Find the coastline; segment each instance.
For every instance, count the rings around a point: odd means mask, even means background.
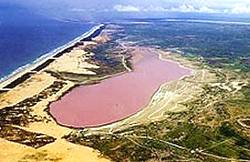
[[[35,73],[36,71],[31,70],[34,69],[35,69],[40,66],[41,66],[49,60],[51,60],[49,59],[55,60],[59,57],[55,57],[61,53],[64,54],[66,50],[71,48],[75,46],[78,43],[82,41],[88,40],[90,38],[96,35],[96,32],[101,29],[105,26],[104,24],[100,24],[93,27],[88,31],[84,33],[78,37],[59,47],[55,49],[50,52],[45,54],[33,61],[33,62],[20,67],[14,71],[10,74],[0,79],[0,91],[7,91],[10,89],[4,87],[6,87],[7,86],[19,78],[20,78],[26,74],[29,73]]]
[[[92,148],[71,143],[61,138],[65,135],[70,133],[73,129],[63,127],[57,124],[47,112],[48,105],[52,102],[57,100],[71,89],[78,85],[79,82],[85,83],[85,80],[89,79],[89,77],[95,77],[96,74],[89,69],[98,69],[100,67],[91,59],[92,53],[88,49],[93,47],[107,39],[105,36],[104,25],[98,25],[86,34],[79,37],[74,42],[70,42],[61,49],[62,53],[58,51],[49,56],[35,65],[29,67],[6,81],[5,84],[12,82],[26,74],[33,73],[30,78],[20,83],[15,87],[10,89],[6,92],[2,93],[0,88],[0,135],[1,139],[0,144],[0,148],[7,148],[4,152],[0,153],[0,161],[20,161],[24,160],[33,161],[32,157],[36,157],[42,154],[48,159],[61,159],[64,161],[73,161],[76,159],[90,159],[93,161],[110,161],[107,157],[102,157],[100,152]],[[59,71],[72,73],[80,77],[84,79],[78,82],[61,78],[54,74]],[[54,60],[50,65],[44,64],[51,59]],[[38,72],[33,71],[37,68]]]
[[[117,161],[247,161],[250,157],[250,134],[250,105],[248,98],[250,91],[250,74],[243,72],[241,66],[236,68],[210,66],[204,55],[187,53],[185,43],[180,43],[183,39],[192,41],[210,37],[205,36],[197,37],[189,25],[173,30],[176,25],[161,23],[152,19],[152,26],[128,26],[124,24],[106,24],[103,30],[92,31],[91,38],[86,37],[61,51],[55,52],[53,56],[43,56],[45,60],[34,66],[25,68],[16,80],[7,79],[10,83],[6,84],[2,90],[0,81],[0,148],[4,148],[0,155],[0,161],[12,162],[27,161],[63,161],[67,162],[78,161],[102,162]],[[221,63],[228,65],[226,60],[217,60],[218,56],[211,53],[211,64]],[[52,110],[55,103],[62,103],[58,107],[56,116]],[[125,114],[127,111],[128,116],[117,117],[113,114]],[[201,48],[189,48],[193,53]],[[241,64],[247,63],[248,59],[244,57]],[[181,37],[176,37],[172,32],[176,32]],[[179,74],[177,78],[171,79],[173,75]],[[156,25],[158,30],[151,32]],[[166,25],[170,25],[169,29],[165,30]],[[144,74],[135,76],[136,72]],[[181,46],[175,48],[175,43]],[[15,85],[15,88],[7,88]],[[138,76],[133,82],[130,81]],[[186,33],[181,31],[191,31]],[[224,51],[222,47],[219,51]],[[133,104],[138,102],[142,104]]]
[[[26,131],[40,133],[56,139],[56,141],[51,143],[45,143],[45,145],[38,149],[32,149],[32,153],[25,150],[25,155],[32,156],[37,154],[43,150],[47,151],[50,158],[56,156],[65,160],[78,154],[69,150],[76,149],[81,145],[71,145],[75,142],[70,141],[66,138],[62,139],[61,138],[79,131],[83,131],[68,127],[64,127],[48,112],[48,108],[51,103],[60,100],[60,98],[70,91],[75,87],[80,85],[79,82],[60,78],[60,76],[54,75],[45,70],[51,70],[56,73],[57,72],[62,73],[66,72],[73,73],[79,77],[85,77],[90,74],[83,69],[87,70],[93,68],[95,63],[99,64],[93,60],[87,60],[93,54],[86,46],[89,44],[94,46],[101,42],[94,39],[93,43],[86,39],[86,43],[78,42],[81,44],[76,43],[72,50],[70,46],[63,53],[57,52],[53,56],[48,58],[35,67],[29,68],[32,73],[33,69],[43,65],[47,61],[51,59],[57,59],[54,62],[43,70],[34,74],[32,78],[20,84],[20,86],[2,95],[2,108],[3,120],[12,123],[12,121],[17,121],[21,123],[29,122],[27,123],[29,124],[20,126],[22,132]],[[176,101],[184,98],[188,98],[185,93],[180,96],[178,86],[173,85],[178,89],[167,89],[166,95],[162,96],[163,92],[169,85],[180,83],[184,85],[190,83],[184,83],[184,80],[180,79],[171,83],[167,83],[159,87],[157,91],[151,96],[150,101],[142,110],[133,114],[127,118],[105,125],[96,127],[88,128],[84,130],[92,134],[99,133],[103,131],[113,132],[113,130],[120,130],[125,127],[129,127],[133,124],[144,122],[159,120],[164,118],[164,112],[169,111],[169,107],[175,107],[178,105],[173,105],[168,100],[172,100]],[[77,159],[91,158],[94,157],[95,161],[110,160],[110,157],[103,156],[102,152],[97,151],[94,147],[89,148],[85,145],[78,149],[82,156]],[[4,139],[8,139],[2,143],[8,146],[10,146],[12,139],[8,140],[9,135],[3,135]],[[93,79],[88,77],[84,80],[94,80],[100,77],[97,72]],[[169,59],[163,57],[159,52],[157,58],[165,61]],[[41,118],[41,121],[28,121],[28,119],[37,119],[37,117]],[[28,136],[24,136],[19,142],[26,141]],[[113,75],[105,75],[107,78],[122,74],[120,73]],[[12,154],[10,153],[6,157],[12,160]],[[24,150],[24,149],[19,148],[24,145],[16,145],[17,149]],[[180,63],[179,66],[186,65],[174,60],[172,61],[176,63]],[[123,66],[126,65],[124,57],[122,59]],[[155,99],[159,99],[159,104],[155,104]],[[162,104],[161,101],[166,101],[169,105]],[[105,29],[103,37],[105,36],[105,30],[107,35],[109,31]],[[12,96],[20,96],[16,98],[12,101]],[[26,156],[21,155],[18,159],[22,159]],[[27,110],[28,113],[23,113],[22,109]],[[8,149],[14,152],[20,152],[13,149]],[[52,58],[59,54],[60,58]],[[150,48],[149,52],[157,52],[151,49]],[[19,114],[24,118],[18,119]],[[10,116],[13,120],[4,120],[9,118]],[[178,111],[183,107],[177,107]],[[8,129],[12,132],[12,126]],[[55,148],[59,148],[56,152],[55,156]],[[82,151],[86,151],[86,154],[82,153]],[[34,140],[38,140],[36,136]],[[125,66],[125,69],[129,71]],[[15,132],[10,133],[15,134]]]

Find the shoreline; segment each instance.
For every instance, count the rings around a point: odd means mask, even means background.
[[[15,80],[18,83],[16,87],[3,93],[1,91],[6,90],[0,88],[0,102],[1,118],[2,124],[0,128],[5,131],[0,131],[2,140],[0,143],[2,148],[8,148],[1,154],[0,152],[0,161],[18,161],[27,160],[26,157],[33,157],[40,156],[40,154],[46,152],[46,158],[62,159],[64,161],[73,161],[76,159],[93,159],[93,161],[110,161],[110,159],[105,157],[101,157],[101,153],[94,149],[89,147],[76,145],[61,138],[74,130],[72,129],[60,126],[57,123],[48,112],[48,104],[57,100],[73,88],[80,85],[80,82],[83,83],[89,77],[84,78],[86,76],[90,75],[91,69],[95,69],[99,68],[98,64],[92,60],[92,52],[88,53],[88,49],[96,46],[100,43],[101,39],[106,40],[105,35],[105,28],[101,29],[105,25],[100,25],[87,33],[85,33],[85,37],[78,38],[79,41],[73,42],[71,46],[65,46],[64,50],[54,53],[54,55],[47,58],[43,61],[24,70],[13,78],[10,79],[5,82],[10,82],[19,77],[21,81]],[[83,75],[83,81],[73,81],[61,78],[48,72],[57,72],[55,71],[65,72],[63,71],[74,73],[77,75]],[[31,73],[33,75],[28,79],[22,82],[22,76]],[[54,141],[49,141],[50,137],[56,140]],[[51,60],[52,64],[48,65]],[[39,72],[34,72],[35,69]]]
[[[40,69],[39,67],[41,66],[50,60],[54,60],[50,62],[52,62],[67,52],[67,50],[73,47],[78,43],[82,41],[87,41],[93,37],[94,37],[98,34],[95,33],[103,29],[105,25],[104,24],[100,24],[93,27],[88,31],[79,36],[65,44],[55,49],[48,53],[46,53],[40,57],[39,57],[32,62],[18,68],[10,74],[0,79],[0,91],[7,91],[9,90],[8,85],[9,85],[28,74],[32,74],[40,71],[39,69],[37,72],[36,68]],[[15,87],[10,87],[13,88]]]
[[[157,56],[159,60],[164,61],[165,61],[177,64],[180,68],[183,68],[190,71],[190,74],[186,75],[184,75],[180,78],[176,80],[169,81],[162,84],[158,87],[156,91],[152,94],[148,103],[138,111],[122,119],[112,122],[104,124],[93,126],[81,127],[77,128],[73,126],[66,126],[66,127],[74,129],[83,129],[85,133],[84,133],[86,136],[96,134],[100,134],[114,131],[115,130],[122,130],[127,127],[123,125],[128,125],[128,127],[139,124],[140,119],[137,122],[137,118],[140,118],[146,114],[147,112],[148,114],[149,109],[155,101],[154,100],[155,96],[159,94],[163,88],[167,85],[169,85],[174,84],[178,82],[182,82],[187,78],[197,76],[199,75],[199,73],[196,66],[193,67],[190,63],[191,62],[185,62],[171,58],[164,58],[164,53],[161,52],[163,51],[157,51],[159,50],[148,47],[150,48],[145,47],[153,52],[158,53]],[[149,119],[153,122],[158,120],[160,120],[154,117]],[[66,125],[60,124],[56,119],[55,121],[60,125],[64,126]]]
[[[107,122],[99,124],[92,124],[85,126],[84,125],[82,126],[73,125],[65,123],[60,122],[53,114],[51,111],[49,111],[48,112],[53,118],[56,122],[57,124],[68,128],[77,129],[81,129],[96,128],[105,127],[105,126],[114,124],[118,122],[123,121],[135,115],[140,112],[151,103],[151,101],[154,95],[161,89],[162,85],[160,85],[150,96],[150,98],[146,104],[138,109],[137,111],[132,113],[127,116],[123,117],[120,119]],[[177,79],[166,81],[166,83],[182,80],[187,77],[194,75],[194,70],[183,65],[180,62],[168,59],[163,59],[161,53],[158,53],[150,48],[138,47],[135,48],[138,49],[144,49],[148,50],[145,52],[156,53],[157,53],[158,56],[154,56],[159,60],[164,62],[176,64],[179,68],[184,69],[189,71],[189,74],[186,74]],[[107,76],[98,83],[99,84],[100,84],[104,81],[102,80],[107,80],[113,78],[113,79],[124,74],[129,73],[135,71],[133,70],[129,71],[131,70],[126,69],[126,71],[121,73],[116,74],[109,76]],[[49,110],[51,109],[51,102],[49,105]],[[59,101],[63,98],[59,98],[61,99],[54,102],[57,102]],[[67,94],[69,92],[68,90]],[[163,86],[165,83],[164,81],[164,83]],[[73,87],[76,88],[78,87]],[[72,88],[71,91],[72,93]],[[83,84],[82,86],[84,86]]]
[[[50,57],[45,61],[39,64],[36,68],[40,69],[39,66],[41,66],[42,70],[38,72],[31,76],[37,76],[33,82],[32,83],[32,79],[26,81],[29,83],[26,88],[21,82],[21,89],[23,96],[26,100],[25,103],[30,110],[31,115],[35,115],[46,120],[37,122],[32,122],[28,123],[28,126],[21,126],[23,131],[36,132],[40,133],[56,138],[56,142],[42,146],[40,150],[49,150],[49,156],[54,156],[54,148],[60,148],[56,151],[59,153],[69,154],[66,157],[59,155],[57,156],[65,160],[69,157],[73,157],[77,154],[75,152],[71,152],[68,148],[74,149],[78,148],[76,145],[72,145],[73,142],[68,141],[66,137],[60,141],[61,137],[65,137],[72,132],[78,131],[80,129],[72,127],[68,127],[59,123],[53,116],[49,111],[49,106],[50,104],[59,100],[73,89],[82,85],[72,81],[67,81],[65,82],[58,78],[53,76],[46,72],[46,66],[44,70],[42,65],[47,61],[53,59],[60,60],[54,64],[59,65],[61,66],[58,66],[49,66],[48,69],[58,70],[56,69],[63,70],[65,65],[72,68],[66,69],[70,71],[75,64],[69,64],[71,60],[74,62],[75,60],[70,59],[67,52],[77,58],[78,55],[83,55],[83,53],[77,53],[82,49],[83,43],[86,47],[89,41],[86,40],[87,43],[81,41],[77,43],[72,47],[65,48],[66,51],[57,53],[51,58]],[[152,113],[158,113],[158,109],[156,110],[150,107],[151,102],[153,98],[161,89],[161,87],[157,87],[159,88],[154,92],[150,98],[149,102],[140,111],[136,112],[125,118],[118,121],[115,121],[106,125],[102,125],[95,127],[84,127],[83,130],[92,133],[96,133],[90,130],[97,130],[95,131],[101,130],[106,126],[108,131],[119,129],[124,127],[123,123],[128,126],[134,123],[129,123],[130,120],[136,118],[134,121],[140,122],[140,119],[137,120],[137,117],[139,118],[147,115],[148,111],[152,111]],[[92,156],[96,158],[96,161],[106,160],[110,160],[109,158],[104,156],[94,148],[89,146],[83,148],[79,148],[79,152],[81,152],[90,148],[95,151]],[[15,105],[20,105],[21,98],[19,96],[20,100],[16,99],[13,101],[7,99],[6,105],[11,105],[14,109]],[[107,79],[115,76],[123,74],[130,71],[125,67],[126,71],[113,75],[105,75],[103,79]],[[16,95],[21,94],[17,91],[17,93],[10,93],[20,89],[16,88],[18,89],[12,89],[7,93],[10,97]],[[58,81],[65,85],[61,88],[58,89],[54,83]],[[157,59],[162,61],[166,61],[165,59],[161,59],[161,53],[158,53]],[[12,140],[8,140],[3,143],[9,146]],[[36,96],[45,96],[45,98],[33,98],[34,94]],[[81,154],[80,160],[89,153]],[[126,64],[124,57],[122,58],[123,66]],[[30,72],[34,72],[34,67],[30,67]],[[63,144],[65,148],[67,148],[66,152],[63,148],[59,147]],[[35,87],[32,85],[38,85],[36,90],[31,90]],[[80,47],[78,49],[69,50],[74,47],[78,48],[78,44]],[[78,61],[86,62],[87,60],[82,59]],[[148,120],[155,119],[150,117],[144,120]],[[172,60],[174,63],[181,63],[180,62]],[[12,158],[10,153],[9,155],[5,157]],[[25,89],[28,90],[29,88],[32,92],[25,91]],[[18,116],[21,112],[16,115],[13,113],[14,116]],[[86,68],[90,68],[92,66],[86,66]],[[20,146],[17,146],[18,149],[25,150],[18,147]],[[59,59],[53,57],[59,56]],[[118,129],[116,126],[122,126]],[[151,50],[152,53],[157,51]],[[88,55],[86,51],[85,50],[85,55]],[[21,139],[25,140],[26,136]],[[4,93],[3,97],[7,97]],[[4,110],[6,106],[2,106]],[[35,154],[36,150],[33,150],[34,154]],[[29,153],[25,153],[26,155],[30,155]],[[179,67],[183,64],[178,64]],[[73,72],[78,72],[73,69]],[[13,152],[14,149],[9,149]],[[76,66],[79,68],[82,66]],[[45,80],[39,80],[42,78]],[[40,84],[43,81],[45,83]],[[51,85],[48,88],[47,85]],[[24,156],[20,156],[21,159]],[[160,109],[162,112],[162,107]],[[40,76],[37,75],[43,74]],[[128,120],[128,124],[126,124]],[[8,137],[6,134],[6,138]],[[33,104],[30,106],[28,105]],[[64,141],[65,143],[61,142]]]
[[[168,58],[164,58],[162,53],[159,53],[159,56],[158,56],[160,60],[166,61],[178,64],[178,66],[184,69],[189,70],[191,71],[190,75],[185,75],[183,76],[179,79],[177,80],[181,80],[187,77],[191,76],[195,74],[195,70],[190,67],[184,66],[186,65],[181,64],[181,62],[179,62],[179,61]]]

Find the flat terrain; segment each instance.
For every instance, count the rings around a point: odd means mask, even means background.
[[[108,25],[101,35],[90,41],[80,43],[75,46],[56,59],[46,67],[32,74],[28,79],[7,91],[0,93],[0,148],[5,148],[0,154],[0,161],[8,162],[23,161],[48,161],[52,162],[61,161],[103,161],[206,161],[210,162],[225,161],[250,161],[250,138],[249,133],[250,107],[249,98],[250,92],[249,73],[245,64],[240,67],[236,64],[232,65],[224,61],[211,64],[207,59],[221,61],[217,56],[212,55],[208,57],[190,54],[190,49],[178,48],[179,45],[183,47],[187,44],[191,47],[195,42],[202,43],[194,39],[200,37],[194,35],[183,35],[188,31],[189,24],[179,30],[180,37],[176,36],[176,31],[168,33],[169,39],[163,39],[161,34],[167,30],[176,30],[171,28],[166,28],[163,22],[156,31],[149,24],[127,25]],[[137,113],[122,120],[103,126],[91,128],[77,129],[63,126],[56,122],[49,112],[50,104],[60,99],[76,87],[97,84],[113,76],[133,70],[132,55],[136,61],[141,59],[140,55],[147,55],[152,54],[163,60],[172,61],[182,67],[192,69],[192,74],[169,82],[163,83],[153,95],[145,106]],[[211,50],[211,46],[206,47],[201,44],[201,49]],[[210,39],[209,34],[200,36],[202,38]],[[152,39],[142,39],[142,34],[145,38],[150,37]],[[180,43],[179,38],[185,42]],[[174,44],[176,48],[170,48]],[[238,60],[237,56],[232,58]]]
[[[132,51],[132,57],[133,71],[122,73],[121,74],[105,80],[98,84],[92,85],[84,85],[74,89],[63,97],[58,101],[51,104],[49,110],[58,123],[67,126],[76,128],[97,127],[103,125],[107,125],[126,118],[135,114],[146,106],[150,100],[152,96],[157,90],[161,84],[181,79],[183,77],[191,75],[191,70],[180,66],[176,62],[160,59],[157,53],[152,50],[144,49],[136,46],[133,53]]]
[[[163,84],[153,96],[147,106],[135,115],[121,121],[101,127],[74,131],[65,137],[68,141],[97,149],[104,155],[110,158],[114,161],[210,161],[214,162],[221,161],[250,161],[249,116],[249,73],[245,71],[247,66],[240,67],[235,64],[228,64],[228,61],[218,62],[215,64],[206,60],[219,57],[211,54],[214,52],[212,46],[203,44],[197,51],[203,48],[211,51],[210,56],[204,57],[187,52],[190,49],[184,49],[183,45],[189,45],[187,48],[197,45],[191,43],[196,42],[201,44],[205,38],[210,39],[210,35],[203,33],[190,30],[194,35],[186,35],[190,23],[183,28],[178,28],[175,23],[168,26],[176,26],[176,28],[166,28],[164,23],[160,22],[155,30],[155,22],[144,25],[128,25],[119,30],[125,35],[123,39],[118,41],[124,46],[132,46],[138,48],[132,52],[142,51],[152,53],[159,55],[161,59],[168,59],[179,62],[180,64],[193,70],[193,75],[174,81]],[[231,40],[224,42],[226,46],[231,43]],[[229,29],[237,35],[238,31],[233,31],[230,25]],[[180,32],[171,32],[177,28]],[[169,33],[165,36],[161,36],[164,32]],[[176,48],[170,48],[173,44],[177,46]],[[242,58],[234,56],[236,60]],[[195,27],[201,30],[196,23]],[[195,39],[201,39],[201,42],[199,42]],[[222,53],[225,48],[221,47]],[[163,37],[168,37],[168,39],[163,39]],[[203,23],[198,25],[205,26]],[[145,35],[148,39],[144,39]],[[227,59],[231,59],[230,55]]]
[[[58,125],[49,114],[47,109],[50,102],[57,100],[66,92],[78,84],[81,84],[91,80],[91,78],[95,79],[96,73],[89,69],[98,69],[99,67],[98,63],[94,64],[93,60],[91,64],[90,58],[93,54],[86,51],[97,45],[100,41],[105,42],[108,37],[103,34],[94,40],[77,46],[60,57],[48,66],[40,71],[34,74],[27,80],[8,91],[0,94],[0,148],[5,148],[0,154],[0,161],[8,162],[21,161],[73,161],[76,159],[81,159],[84,161],[109,161],[104,158],[100,158],[98,152],[88,147],[76,145],[68,142],[64,139],[61,138],[73,130],[65,127],[63,127]]]

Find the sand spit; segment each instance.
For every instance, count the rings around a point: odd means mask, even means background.
[[[47,112],[47,108],[50,103],[57,100],[63,95],[77,85],[79,82],[71,81],[63,78],[63,74],[66,72],[77,77],[81,77],[82,83],[91,76],[95,76],[95,72],[90,70],[100,68],[99,65],[90,63],[92,53],[89,53],[85,50],[97,45],[100,42],[96,42],[94,39],[79,43],[78,43],[72,48],[64,50],[63,54],[58,55],[56,59],[51,56],[47,60],[54,60],[49,62],[43,61],[37,66],[33,65],[1,84],[1,88],[12,82],[17,78],[27,73],[32,73],[29,78],[23,80],[19,83],[0,94],[0,146],[2,150],[0,153],[0,161],[7,162],[12,162],[23,161],[30,162],[39,161],[50,162],[61,161],[65,162],[80,161],[88,161],[92,162],[99,161],[103,162],[110,160],[100,157],[100,153],[90,148],[73,144],[64,140],[63,136],[71,132],[72,129],[63,127],[57,124]],[[104,35],[105,31],[95,38],[99,40],[105,40],[108,38],[100,38]]]
[[[23,82],[30,78],[27,74],[40,71],[45,68],[49,65],[56,59],[58,55],[61,56],[66,53],[71,51],[74,47],[79,45],[79,42],[87,40],[91,40],[99,35],[95,35],[100,32],[106,27],[102,24],[94,27],[89,31],[78,37],[66,44],[44,55],[40,58],[39,58],[32,63],[19,68],[18,70],[6,78],[2,80],[0,80],[0,89],[4,89],[13,88],[18,85],[18,84]]]

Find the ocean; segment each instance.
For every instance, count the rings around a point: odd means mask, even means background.
[[[61,46],[67,43],[75,38],[91,29],[91,28],[97,24],[92,24],[85,22],[78,22],[67,20],[67,21],[59,19],[51,18],[36,14],[30,10],[17,6],[13,6],[0,4],[0,80],[16,71],[19,68],[31,63],[43,55],[51,51],[56,48]]]

